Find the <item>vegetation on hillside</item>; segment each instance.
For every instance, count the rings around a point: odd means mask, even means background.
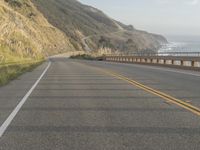
[[[64,33],[53,26],[48,22],[45,18],[35,7],[30,0],[5,0],[0,2],[0,56],[4,56],[4,62],[11,61],[21,60],[28,59],[39,59],[46,56],[65,52],[75,50],[69,39]]]
[[[128,52],[132,52],[149,49],[153,50],[157,50],[160,46],[161,43],[167,42],[165,38],[159,35],[152,34],[142,31],[137,30],[131,25],[125,25],[122,23],[114,20],[110,18],[101,11],[93,7],[81,4],[79,1],[73,0],[31,0],[37,7],[41,11],[51,24],[55,26],[64,32],[70,39],[70,40],[76,48],[85,48],[81,41],[82,38],[86,36],[91,36],[86,41],[93,50],[104,48],[110,48],[114,50],[119,50],[126,53]],[[130,41],[131,39],[132,43],[127,44],[127,41]],[[103,41],[101,40],[103,36]]]
[[[91,55],[87,54],[83,54],[79,55],[75,55],[70,57],[72,59],[79,59],[92,60],[96,60],[96,58]]]
[[[0,0],[0,60],[1,72],[0,83],[5,83],[9,79],[10,79],[35,65],[33,64],[29,65],[22,62],[34,62],[54,54],[65,53],[70,51],[82,50],[87,46],[83,44],[83,39],[86,38],[85,43],[96,53],[104,54],[121,51],[121,52],[125,53],[148,50],[156,50],[162,42],[167,42],[165,38],[159,35],[152,34],[142,31],[138,31],[131,25],[125,25],[122,23],[114,20],[110,18],[101,11],[93,7],[81,4],[79,1],[73,0]],[[94,59],[89,54],[75,57],[87,59]]]
[[[23,62],[22,64],[22,62],[18,64],[12,64],[0,65],[0,86],[4,85],[10,81],[16,78],[20,75],[24,73],[25,72],[30,71],[32,70],[43,62],[43,60],[39,60],[37,61],[27,62]]]
[[[0,83],[1,85],[6,83],[10,80],[16,77],[24,72],[29,70],[37,66],[39,62],[45,58],[46,56],[63,52],[67,52],[75,49],[70,42],[67,36],[59,30],[51,25],[44,17],[35,7],[30,0],[2,0],[0,3],[0,64]]]

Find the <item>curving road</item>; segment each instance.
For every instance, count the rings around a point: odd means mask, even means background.
[[[200,94],[199,90],[200,80],[200,74],[196,72],[181,71],[179,70],[128,64],[123,64],[107,62],[102,62],[78,60],[73,60],[62,58],[52,58],[51,63],[47,62],[37,68],[33,71],[23,75],[19,79],[12,81],[9,85],[0,88],[0,124],[4,124],[22,100],[25,100],[23,105],[19,109],[16,115],[12,117],[6,128],[0,138],[0,150],[200,150],[200,116],[181,106],[177,105],[143,89],[113,75],[107,72],[111,71],[159,91],[179,99],[193,106],[200,108]],[[31,91],[28,90],[35,84]],[[3,130],[1,125],[0,134]]]

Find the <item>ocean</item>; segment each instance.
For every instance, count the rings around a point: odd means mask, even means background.
[[[200,36],[166,36],[169,43],[168,44],[164,44],[159,50],[159,53],[163,53],[178,52],[200,52]]]

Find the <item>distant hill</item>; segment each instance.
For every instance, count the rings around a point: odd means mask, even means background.
[[[131,52],[147,50],[157,50],[162,43],[166,43],[168,41],[162,36],[153,34],[135,29],[132,25],[126,25],[109,17],[101,11],[93,7],[81,4],[79,1],[75,0],[0,0],[0,55],[5,54],[6,58],[17,57],[21,59],[26,57],[33,58],[67,52],[68,51],[81,50],[86,49],[84,43],[85,43],[89,46],[91,50],[95,50],[103,48],[110,48],[112,51]],[[87,41],[83,42],[84,37]]]
[[[106,15],[101,11],[93,7],[81,4],[81,3],[75,0],[32,0],[37,7],[44,15],[48,20],[49,22],[61,30],[66,33],[66,34],[70,39],[74,46],[78,48],[84,48],[80,40],[85,36],[93,35],[87,42],[92,49],[96,49],[104,47],[108,47],[114,50],[118,50],[126,52],[132,52],[138,50],[155,50],[159,48],[161,43],[166,43],[167,41],[163,36],[159,35],[152,34],[142,31],[136,30],[133,26],[129,25],[127,26],[120,22],[116,21],[112,19]],[[116,34],[109,34],[114,33]]]

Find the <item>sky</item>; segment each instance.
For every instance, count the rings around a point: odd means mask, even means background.
[[[177,35],[200,36],[200,0],[78,0],[84,3],[93,6],[105,12],[109,16],[113,18],[126,24],[132,24],[135,28],[148,31],[153,33],[157,33],[170,36]]]

